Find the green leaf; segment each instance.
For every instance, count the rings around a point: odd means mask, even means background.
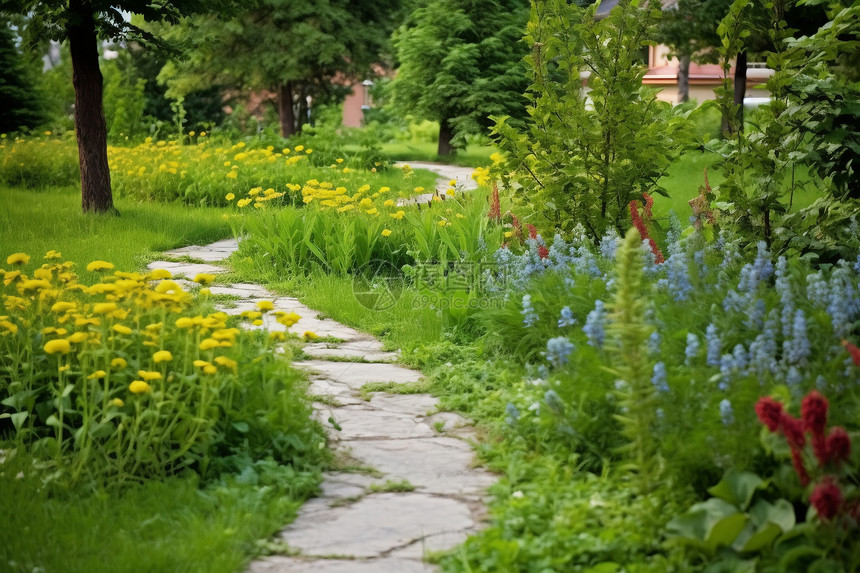
[[[20,431],[22,425],[29,415],[29,412],[25,411],[19,412],[10,415],[13,424],[16,430],[16,431]]]
[[[747,472],[739,472],[734,469],[730,469],[718,484],[708,489],[709,493],[735,506],[739,509],[743,510],[748,507],[753,496],[757,490],[767,486],[767,482],[755,474]]]

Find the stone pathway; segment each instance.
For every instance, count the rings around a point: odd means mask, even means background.
[[[439,176],[436,181],[436,190],[443,199],[445,198],[445,192],[449,187],[449,182],[456,179],[458,189],[465,191],[476,189],[477,185],[476,181],[471,178],[474,168],[468,167],[463,167],[438,163],[420,162],[397,162],[394,167],[401,167],[407,164],[414,169],[423,169],[431,171],[435,173]],[[428,193],[409,198],[400,204],[426,203],[432,200],[434,193]]]
[[[396,365],[398,353],[385,351],[380,342],[371,336],[319,315],[293,297],[280,297],[253,283],[210,287],[211,293],[235,296],[235,302],[218,307],[229,315],[255,309],[259,300],[273,301],[275,310],[298,313],[302,318],[288,330],[301,336],[306,330],[341,342],[309,343],[302,349],[311,359],[293,364],[310,372],[310,393],[314,398],[314,415],[328,430],[330,443],[341,469],[325,474],[321,494],[303,505],[296,520],[277,535],[289,549],[286,556],[271,556],[251,563],[247,573],[407,573],[437,570],[421,560],[427,552],[451,549],[479,528],[485,516],[484,492],[496,480],[492,474],[473,467],[473,452],[467,440],[473,438],[471,423],[457,414],[438,411],[438,400],[426,393],[397,393],[421,390],[421,373]],[[225,270],[216,264],[238,248],[236,240],[225,240],[205,246],[188,246],[165,253],[169,258],[201,260],[207,263],[155,261],[148,267],[169,269],[176,277],[192,278],[200,272],[216,274]],[[286,330],[268,313],[261,328]],[[389,392],[367,391],[368,382]]]

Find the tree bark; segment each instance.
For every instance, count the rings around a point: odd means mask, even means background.
[[[747,82],[747,54],[744,50],[737,54],[734,82],[734,103],[738,106],[736,119],[737,123],[737,128],[739,132],[744,132],[744,101]]]
[[[691,58],[689,55],[684,55],[679,58],[678,85],[678,103],[684,103],[689,101],[689,73]]]
[[[286,138],[296,134],[296,125],[293,101],[292,85],[287,83],[278,87],[278,96],[279,118],[282,136]]]
[[[70,0],[67,28],[73,71],[73,84],[75,92],[75,110],[74,117],[79,155],[83,212],[116,213],[113,202],[106,146],[106,124],[103,109],[103,78],[100,70],[93,8],[89,0]]]
[[[447,117],[440,122],[440,129],[438,142],[437,155],[440,156],[448,156],[453,154],[455,150],[452,144],[452,140],[454,136],[454,132]]]

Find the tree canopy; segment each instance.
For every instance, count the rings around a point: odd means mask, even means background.
[[[427,4],[414,11],[403,26],[395,33],[394,42],[399,66],[396,77],[390,85],[391,105],[403,115],[413,115],[440,122],[439,155],[448,155],[467,133],[479,133],[491,124],[490,115],[520,117],[525,114],[525,100],[522,96],[528,84],[521,60],[528,51],[522,40],[529,15],[529,2],[525,0],[430,0]]]
[[[306,115],[307,97],[324,100],[343,93],[349,79],[361,79],[372,73],[372,66],[379,62],[400,13],[400,0],[362,1],[330,0],[254,0],[228,23],[209,16],[194,20],[197,46],[182,61],[169,64],[161,75],[170,85],[170,94],[176,96],[210,83],[235,85],[240,88],[268,91],[277,94],[282,132],[285,137],[297,131]]]
[[[44,115],[37,89],[32,73],[22,55],[16,47],[14,36],[7,23],[0,21],[0,107],[3,111],[0,117],[0,133],[15,131],[21,128],[29,128],[38,125]]]

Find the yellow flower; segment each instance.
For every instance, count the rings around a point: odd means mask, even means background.
[[[48,289],[51,286],[49,282],[43,279],[26,279],[28,280],[21,281],[18,285],[18,290],[23,293],[28,291]]]
[[[245,198],[247,199],[242,199],[238,201],[237,202],[237,206],[241,208],[246,206],[251,203],[252,200],[249,198]]]
[[[7,320],[0,320],[0,326],[7,332],[12,334],[16,334],[18,330],[18,326],[16,324],[12,323]]]
[[[446,195],[452,197],[454,197],[456,193],[454,189],[450,189],[450,188],[446,190]]]
[[[200,350],[207,350],[218,347],[220,345],[219,341],[212,338],[207,338],[202,341],[199,345]]]
[[[233,200],[235,197],[236,196],[232,193],[228,193],[225,197],[226,200],[229,201],[233,201]]]
[[[158,372],[150,371],[146,371],[140,370],[137,375],[144,380],[148,382],[154,380],[162,379],[162,374]]]
[[[237,179],[238,173],[236,170],[232,170],[226,174],[226,178],[235,179]]]
[[[396,203],[394,200],[390,199],[387,200],[382,204],[386,207],[392,207],[396,205]]]
[[[318,335],[311,331],[306,331],[303,336],[306,341],[312,341],[318,339],[319,337]]]
[[[58,367],[58,371],[60,372],[64,372],[70,369],[70,365],[68,364],[61,366]]]
[[[513,236],[513,232],[509,231],[507,231],[504,233],[504,237],[506,238],[510,238]]]
[[[271,341],[283,341],[287,338],[286,337],[285,333],[281,331],[273,331],[268,334]]]
[[[114,406],[117,407],[123,407],[124,405],[124,401],[119,398],[113,398],[109,403]]]
[[[414,188],[414,192],[419,193],[423,193],[421,192],[425,191],[425,188],[419,186]]]
[[[243,312],[239,315],[243,318],[247,320],[254,320],[259,318],[263,315],[261,312],[248,310]]]
[[[71,346],[69,340],[60,339],[52,340],[48,342],[44,345],[44,349],[47,354],[68,354],[71,350]]]
[[[81,343],[88,339],[87,333],[83,332],[76,332],[67,337],[67,340],[72,343]]]
[[[177,319],[175,323],[176,327],[189,329],[193,327],[194,323],[193,319],[186,317],[182,317]]]
[[[456,187],[457,183],[457,180],[455,179],[450,179],[448,185],[451,187]]]
[[[117,324],[113,325],[112,330],[120,334],[127,335],[131,334],[133,331],[132,329],[124,325],[120,324]]]
[[[302,145],[299,145],[295,146],[295,151],[297,152],[301,152],[304,148],[304,146]]]
[[[58,314],[71,310],[76,309],[76,304],[71,302],[58,302],[51,306],[51,311]]]
[[[204,273],[199,273],[194,277],[193,281],[203,285],[208,284],[214,281],[216,277],[212,274]]]
[[[301,316],[294,312],[290,312],[292,313],[282,315],[278,317],[277,321],[282,324],[288,327],[292,326],[301,319]]]
[[[273,301],[264,300],[260,300],[256,305],[259,310],[264,312],[269,311],[274,309]]]
[[[359,206],[366,209],[372,207],[373,203],[372,199],[365,197],[359,202]]]
[[[153,356],[153,360],[156,364],[164,362],[168,362],[173,359],[172,352],[165,350],[161,350],[154,353]]]
[[[397,220],[401,220],[405,216],[405,212],[402,210],[397,211],[397,212],[390,215],[393,218]]]
[[[110,302],[103,303],[96,303],[93,307],[93,312],[97,314],[107,314],[117,310],[118,307],[116,303]]]
[[[150,393],[152,390],[151,386],[147,382],[140,380],[135,380],[129,384],[129,391],[135,394]]]
[[[49,250],[44,257],[44,259],[49,260],[56,259],[60,259],[62,256],[60,252],[53,250]]]
[[[127,361],[122,358],[118,357],[111,360],[111,367],[117,369],[124,369],[127,365]]]
[[[172,277],[172,273],[165,269],[155,269],[150,273],[150,277],[154,280],[168,279]]]
[[[114,269],[114,265],[108,262],[96,260],[91,262],[87,265],[86,270],[90,272],[97,272]]]
[[[107,376],[107,373],[103,370],[99,370],[94,372],[87,376],[87,378],[91,380],[95,379],[99,379],[103,378]]]
[[[262,319],[257,319],[252,322],[252,325],[257,326],[262,326],[264,323]]]
[[[237,362],[228,358],[224,356],[218,356],[214,358],[214,362],[219,365],[223,367],[231,370],[236,371],[238,366]]]
[[[383,237],[387,237],[391,235],[392,231],[388,229],[384,229],[381,233],[381,234]]]
[[[448,224],[446,220],[444,219],[441,220],[437,222],[439,223],[437,223],[440,227],[444,227]]]
[[[24,253],[15,253],[7,257],[6,262],[10,265],[21,265],[28,264],[30,260],[30,256]]]

